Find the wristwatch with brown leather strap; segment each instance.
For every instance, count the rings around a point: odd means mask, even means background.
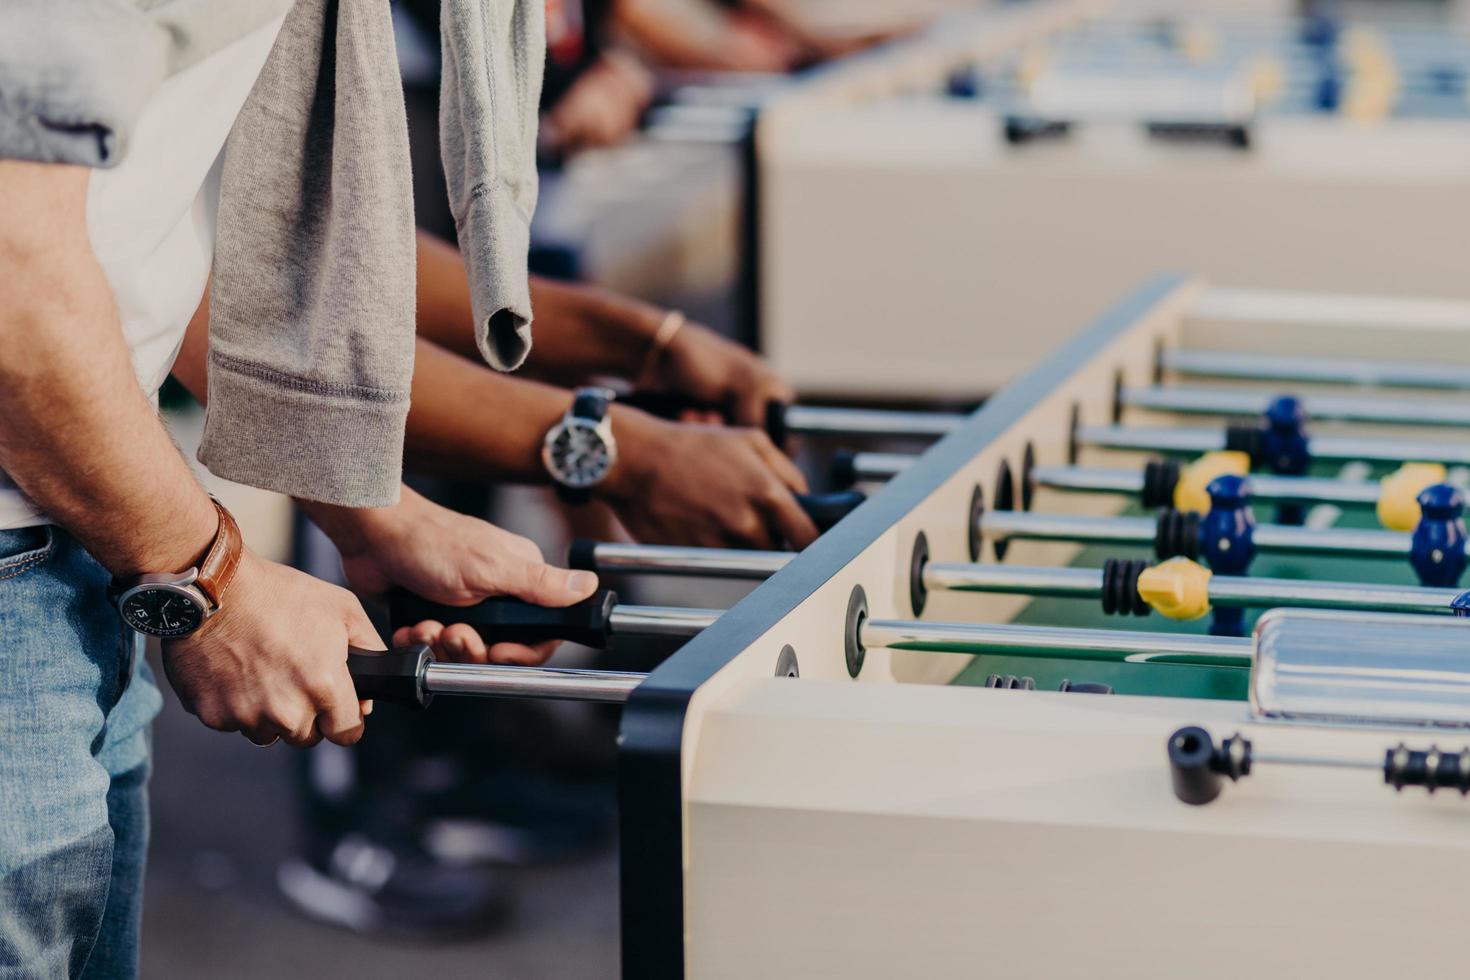
[[[230,513],[218,501],[214,501],[219,520],[218,530],[211,545],[198,565],[180,573],[152,573],[142,575],[121,586],[114,585],[115,602],[124,622],[137,632],[165,638],[176,638],[189,635],[200,629],[208,618],[218,612],[238,566],[243,548],[243,541],[238,525]]]

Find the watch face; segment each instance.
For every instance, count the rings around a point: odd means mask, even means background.
[[[139,632],[161,637],[178,637],[188,635],[197,630],[204,620],[204,609],[190,593],[178,587],[154,586],[140,589],[126,596],[120,606],[121,615],[128,625]]]
[[[605,477],[613,462],[613,453],[596,426],[573,420],[552,430],[546,444],[546,454],[548,467],[558,480],[567,486],[580,489],[596,485]]]

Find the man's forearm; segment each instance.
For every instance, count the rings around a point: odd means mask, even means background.
[[[76,535],[100,562],[117,574],[180,570],[199,558],[212,539],[218,522],[213,508],[137,383],[109,286],[87,240],[85,219],[86,171],[54,165],[0,162],[0,346],[0,468],[52,519]]]
[[[576,385],[597,374],[633,378],[639,373],[665,313],[658,308],[594,287],[532,277],[531,286],[535,340],[531,355],[519,374],[563,385]],[[474,334],[468,282],[461,257],[453,246],[420,231],[417,251],[418,333],[447,350],[479,360]]]

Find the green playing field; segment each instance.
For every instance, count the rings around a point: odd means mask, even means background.
[[[1064,679],[1112,684],[1117,693],[1182,697],[1240,699],[1246,698],[1248,670],[1241,668],[1143,664],[1117,664],[1023,656],[979,655],[952,681],[956,684],[981,686],[990,674],[1034,677],[1038,690],[1055,690]],[[1376,559],[1316,559],[1298,556],[1261,555],[1252,564],[1251,575],[1261,577],[1406,584],[1417,582],[1407,562]],[[1143,618],[1104,615],[1099,600],[1055,599],[1032,600],[1013,621],[1026,624],[1109,629],[1207,633],[1209,617],[1194,622],[1174,622],[1155,614]],[[1078,567],[1100,568],[1107,557],[1148,558],[1144,550],[1113,547],[1090,547],[1083,550],[1073,564]],[[1334,526],[1377,527],[1371,511],[1346,511]],[[1271,507],[1256,507],[1258,522],[1271,520]],[[1247,612],[1247,623],[1254,622],[1255,612]]]

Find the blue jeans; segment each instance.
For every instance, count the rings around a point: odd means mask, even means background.
[[[148,833],[147,792],[150,723],[162,704],[143,657],[136,657],[105,592],[109,575],[74,539],[58,528],[37,527],[0,532],[0,978],[65,977],[129,978],[137,976],[143,878]]]

